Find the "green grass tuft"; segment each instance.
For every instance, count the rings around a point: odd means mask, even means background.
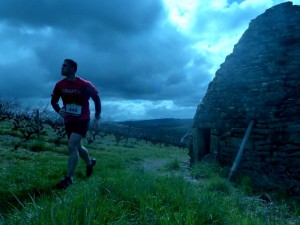
[[[175,159],[169,162],[165,165],[165,168],[168,170],[176,170],[180,169],[181,165],[180,167],[180,163],[178,159],[176,157]]]
[[[172,224],[189,225],[211,224],[220,225],[228,224],[233,225],[299,224],[299,210],[295,204],[292,209],[284,203],[280,204],[274,204],[270,207],[254,196],[245,196],[244,192],[251,184],[245,179],[242,186],[236,187],[227,181],[222,168],[216,164],[200,162],[188,169],[185,163],[189,160],[187,150],[180,149],[175,147],[163,147],[136,141],[133,147],[128,148],[115,145],[111,136],[97,140],[90,145],[83,141],[91,156],[97,158],[97,162],[93,175],[88,180],[85,176],[85,164],[80,160],[75,175],[74,184],[66,190],[58,191],[52,188],[66,172],[68,151],[65,138],[60,147],[55,147],[52,136],[43,136],[38,140],[30,140],[22,144],[18,149],[14,149],[14,138],[0,145],[0,224],[41,224],[45,225],[94,224],[128,224],[149,225],[153,224],[168,225]],[[6,123],[6,137],[11,137]]]

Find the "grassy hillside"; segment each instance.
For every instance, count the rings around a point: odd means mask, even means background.
[[[30,140],[25,142],[21,133],[11,130],[13,121],[0,121],[0,128],[0,218],[0,224],[67,224],[163,224],[169,225],[174,224],[198,225],[205,224],[255,225],[264,224],[299,224],[297,208],[283,203],[267,202],[254,196],[247,196],[244,191],[250,186],[236,187],[226,180],[224,170],[215,164],[201,163],[189,169],[187,150],[174,147],[162,147],[133,139],[129,140],[126,148],[116,144],[112,136],[98,137],[93,143],[89,144],[84,141],[84,145],[89,149],[91,156],[97,158],[97,164],[93,175],[89,179],[85,178],[85,165],[81,161],[76,171],[75,184],[64,191],[53,190],[53,185],[62,178],[66,171],[67,154],[66,139],[62,139],[60,147],[55,146],[55,135],[50,128],[45,127],[46,133],[39,137],[32,136]]]

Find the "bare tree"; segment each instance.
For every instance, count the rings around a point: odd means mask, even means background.
[[[0,121],[9,120],[13,119],[14,116],[16,112],[17,112],[21,105],[19,100],[15,98],[14,99],[8,98],[0,97]]]
[[[44,123],[48,125],[52,128],[56,135],[55,144],[56,147],[59,147],[61,143],[61,141],[66,135],[66,131],[64,126],[63,119],[56,115],[58,114],[55,113],[49,113],[45,119],[45,121]]]
[[[27,141],[32,138],[33,135],[36,134],[37,138],[40,138],[40,135],[45,134],[43,121],[42,120],[40,116],[40,110],[36,109],[30,114],[16,114],[14,117],[13,122],[13,126],[12,130],[15,131],[17,130],[21,132],[26,141]]]

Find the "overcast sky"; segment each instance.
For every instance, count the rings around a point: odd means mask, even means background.
[[[103,110],[102,116],[111,120],[133,120],[163,118],[193,118],[197,107],[206,92],[208,84],[213,78],[216,71],[237,42],[248,26],[250,21],[272,6],[287,1],[269,0],[209,0],[88,0],[84,1],[68,0],[0,0],[0,91],[3,96],[20,98],[26,103],[49,104],[51,94],[56,82],[62,79],[60,72],[62,62],[66,58],[73,58],[78,64],[77,75],[91,81],[100,93]],[[300,0],[296,0],[292,4],[300,4]]]

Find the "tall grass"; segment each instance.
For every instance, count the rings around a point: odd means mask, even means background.
[[[246,213],[242,213],[238,208],[238,202],[234,201],[227,196],[214,192],[210,192],[187,182],[181,177],[158,177],[140,170],[140,171],[122,173],[117,171],[111,178],[93,178],[88,181],[79,183],[62,193],[58,193],[54,192],[50,195],[44,196],[36,202],[28,203],[23,209],[12,214],[6,222],[8,224],[51,224],[55,225],[84,224],[167,224],[251,224],[264,224],[261,219],[252,218]]]
[[[245,197],[242,190],[236,188],[225,179],[224,172],[217,164],[199,163],[188,170],[182,161],[187,161],[187,150],[170,147],[160,147],[140,142],[133,148],[125,148],[111,144],[111,137],[107,139],[102,139],[90,145],[86,145],[90,152],[91,156],[97,158],[97,162],[92,178],[85,179],[85,164],[80,162],[76,171],[74,185],[60,192],[51,188],[60,179],[66,171],[67,155],[66,145],[58,148],[50,142],[51,138],[42,138],[37,141],[31,140],[18,149],[13,151],[13,146],[6,146],[0,145],[0,180],[0,224],[44,224],[60,224],[130,224],[149,225],[153,224],[168,225],[173,224],[196,225],[207,224],[250,225],[271,224],[275,222],[279,224],[297,224],[296,213],[292,219],[287,219],[290,209],[284,204],[268,209],[263,202],[259,201],[253,201],[251,197]],[[143,164],[156,161],[163,162],[157,170],[147,170]],[[187,179],[187,174],[192,176],[194,180]]]

